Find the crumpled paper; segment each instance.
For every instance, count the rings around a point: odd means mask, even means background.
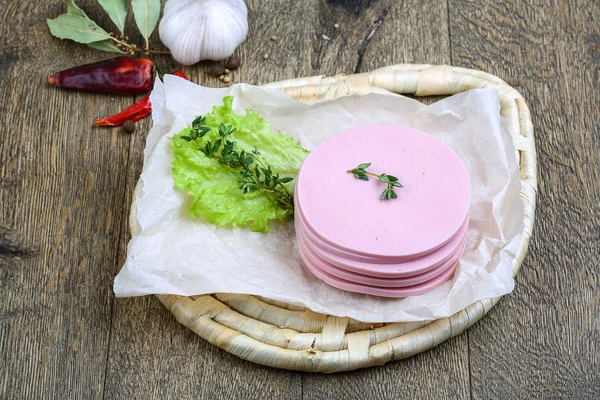
[[[378,94],[352,96],[309,104],[299,103],[281,91],[242,84],[223,89],[205,88],[167,74],[164,84],[158,81],[151,96],[154,125],[147,139],[144,165],[132,209],[133,236],[129,244],[125,265],[115,279],[114,290],[118,297],[158,294],[195,295],[210,293],[235,293],[256,295],[305,306],[316,312],[348,317],[367,322],[420,321],[447,317],[479,300],[506,294],[513,290],[512,261],[518,249],[523,223],[523,206],[519,196],[520,183],[515,151],[500,114],[499,97],[494,89],[473,90],[446,98],[429,106],[402,96]],[[228,95],[233,95],[236,113],[252,108],[272,122],[274,127],[296,138],[305,149],[312,150],[327,138],[353,126],[377,123],[406,125],[428,133],[450,146],[464,163],[469,172],[472,186],[472,200],[466,250],[453,279],[428,293],[400,300],[352,293],[334,288],[317,279],[303,267],[296,245],[293,223],[270,223],[271,234],[257,233],[247,229],[219,227],[191,217],[186,213],[191,201],[190,196],[175,188],[171,172],[172,154],[170,148],[171,136],[190,124],[195,116],[209,112]]]

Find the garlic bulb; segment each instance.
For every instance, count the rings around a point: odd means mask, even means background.
[[[248,29],[247,14],[247,8],[243,0],[168,0],[164,8],[164,14],[159,26],[160,39],[166,47],[170,49],[172,56],[183,65],[191,65],[206,59],[218,61],[226,59],[246,37]]]

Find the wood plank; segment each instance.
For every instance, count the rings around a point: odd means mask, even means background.
[[[115,299],[105,389],[106,397],[111,399],[154,398],[196,398],[219,399],[244,398],[250,394],[256,398],[276,398],[297,399],[301,397],[301,377],[299,373],[275,370],[258,366],[242,360],[208,343],[180,324],[154,296]],[[127,174],[127,191],[122,206],[122,215],[128,215],[134,189],[141,172],[146,134],[151,126],[151,120],[147,119],[137,124],[136,134],[132,135]],[[218,79],[205,75],[210,63],[206,63],[201,67],[180,67],[167,58],[160,58],[156,61],[160,70],[171,71],[176,68],[182,68],[191,80],[209,86],[223,85]],[[130,237],[127,221],[122,220],[118,267],[124,263],[127,243]]]
[[[221,399],[253,397],[258,398],[301,398],[301,373],[269,369],[246,362],[219,349],[200,338],[178,323],[156,298],[151,296],[142,298],[115,299],[110,349],[107,367],[106,396],[110,398],[162,398],[168,395],[175,398],[195,397]],[[313,7],[299,2],[272,2],[248,1],[250,29],[249,38],[236,52],[244,65],[232,74],[234,82],[260,83],[273,80],[272,76],[283,78],[319,74],[307,60],[312,54],[314,41],[316,37],[311,15]],[[141,170],[146,133],[152,124],[147,120],[138,125],[138,133],[132,136],[126,196],[122,212],[128,214],[134,188]],[[157,60],[162,71],[169,71],[176,67],[182,68],[191,81],[207,86],[224,87],[224,83],[206,74],[213,62],[204,62],[196,66],[182,67],[162,58]],[[123,221],[119,258],[119,266],[124,262],[129,235],[127,221]],[[296,16],[309,12],[309,23],[298,21]],[[351,70],[354,61],[349,59],[344,65]],[[267,60],[262,59],[265,53],[272,54]]]
[[[450,17],[453,61],[455,65],[486,70],[506,80],[523,94],[533,111],[539,162],[539,194],[535,230],[529,253],[518,276],[516,289],[469,331],[473,398],[597,398],[600,391],[600,313],[598,288],[600,265],[600,190],[598,186],[600,170],[600,84],[600,38],[597,29],[600,24],[600,6],[597,1],[555,2],[514,1],[481,3],[469,1],[450,0]]]
[[[407,398],[416,399],[447,398],[469,398],[469,382],[467,336],[463,334],[448,341],[430,351],[418,355],[409,359],[390,363],[380,367],[339,374],[334,377],[323,375],[306,375],[304,379],[304,399],[332,398],[349,398],[390,399]],[[367,71],[381,67],[401,63],[417,63],[450,64],[450,44],[448,33],[446,4],[435,1],[413,1],[393,2],[381,22],[381,13],[375,18],[370,18],[371,26],[366,32],[364,38],[367,42],[361,63],[357,72]]]
[[[109,332],[112,279],[123,259],[127,233],[125,217],[140,167],[143,136],[150,122],[138,126],[138,134],[128,137],[115,130],[98,130],[91,125],[92,119],[129,105],[133,99],[65,92],[43,85],[48,74],[65,67],[102,58],[107,55],[49,38],[43,18],[60,13],[60,1],[41,8],[34,1],[6,5],[1,9],[0,77],[4,83],[0,89],[0,127],[4,135],[0,145],[0,261],[0,397],[102,397],[107,344],[111,342],[106,397],[293,397],[352,397],[377,384],[373,397],[468,397],[467,334],[411,359],[368,370],[331,376],[290,373],[251,365],[207,344],[179,325],[154,298],[116,300],[114,321]],[[541,166],[540,204],[534,242],[514,292],[469,332],[473,397],[535,397],[594,398],[600,388],[598,267],[599,177],[599,38],[596,31],[600,14],[596,2],[549,4],[542,7],[520,2],[481,5],[471,1],[452,1],[450,6],[453,61],[450,57],[445,6],[437,2],[383,2],[330,0],[313,2],[251,1],[251,36],[238,51],[246,66],[233,77],[254,84],[297,76],[363,71],[398,62],[448,63],[487,70],[502,77],[522,91],[534,110]],[[185,69],[194,81],[213,86],[223,84],[204,75],[205,65]],[[91,16],[103,15],[94,1],[82,2]],[[176,65],[164,57],[158,61],[163,72]],[[119,242],[117,261],[113,243]],[[499,338],[499,343],[491,344],[489,337]]]
[[[364,40],[372,29],[372,21],[378,19],[390,6],[391,0],[376,2],[364,0],[343,1],[339,0],[314,0],[298,2],[282,0],[277,1],[256,0],[247,2],[250,10],[250,33],[247,40],[239,49],[240,56],[246,64],[235,80],[256,85],[281,80],[316,75],[332,75],[340,73],[352,73],[359,61],[359,51]],[[262,58],[266,54],[270,55],[266,61]]]
[[[3,2],[0,12],[0,116],[0,161],[0,224],[11,231],[13,248],[0,257],[0,398],[102,398],[112,300],[111,285],[115,269],[116,255],[113,245],[119,240],[129,144],[128,139],[117,132],[97,129],[92,123],[95,118],[109,114],[131,102],[132,96],[120,97],[62,90],[46,84],[47,77],[53,72],[76,65],[99,60],[111,56],[73,43],[51,38],[44,19],[67,11],[60,0],[50,3],[29,2]],[[102,15],[98,3],[89,1],[83,4],[91,15]],[[31,250],[31,255],[18,258],[19,249]],[[108,18],[103,17],[101,23],[108,25]]]
[[[107,397],[161,397],[168,387],[173,397],[184,397],[194,393],[199,397],[223,398],[246,397],[251,393],[254,398],[272,397],[293,398],[334,397],[340,393],[350,398],[359,389],[377,380],[391,383],[377,394],[382,398],[395,396],[396,390],[408,387],[414,396],[425,398],[445,392],[464,399],[468,393],[468,376],[466,336],[456,338],[431,351],[408,360],[379,368],[333,376],[325,376],[279,371],[248,364],[220,350],[200,339],[178,324],[155,298],[116,299],[106,389]],[[364,1],[317,3],[312,7],[306,4],[283,2],[249,2],[251,27],[249,37],[237,52],[245,66],[234,74],[235,80],[259,84],[277,79],[352,71],[400,62],[417,62],[448,63],[450,51],[446,24],[438,25],[439,29],[431,30],[424,20],[413,32],[399,20],[418,17],[419,12],[434,7],[437,14],[447,15],[445,7],[436,3],[421,4],[415,1],[396,9],[388,2],[371,5]],[[132,190],[141,169],[143,141],[140,135],[132,137],[128,191],[124,209],[130,204]],[[200,69],[193,67],[184,69],[193,81],[209,86],[223,86],[216,79],[206,76],[204,72],[210,63],[202,63]],[[434,384],[423,384],[419,369],[428,375],[446,376],[444,392]],[[121,262],[125,256],[125,241],[121,245]],[[307,19],[297,22],[296,15],[306,15]],[[387,13],[391,13],[389,23],[384,24]],[[147,120],[140,131],[144,131],[149,127]],[[267,60],[262,59],[263,54],[270,54]],[[127,237],[125,224],[122,238]],[[388,52],[390,48],[405,50]],[[331,39],[324,41],[323,34]],[[207,372],[215,369],[222,372]]]
[[[365,50],[361,67],[359,73],[391,65],[402,63],[427,64],[451,64],[450,43],[446,4],[433,0],[420,1],[415,0],[393,2],[383,22],[377,27],[378,19],[372,20],[371,31],[374,31],[372,38]]]

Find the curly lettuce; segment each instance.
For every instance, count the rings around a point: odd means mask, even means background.
[[[240,189],[240,184],[229,166],[221,164],[213,158],[208,157],[198,149],[198,143],[180,139],[188,134],[191,129],[187,128],[173,136],[171,146],[174,156],[172,171],[176,187],[187,192],[194,200],[188,211],[192,217],[204,217],[207,221],[220,226],[249,227],[254,231],[269,233],[268,220],[284,220],[293,213],[293,209],[283,209],[271,197],[260,191],[245,193]],[[207,114],[205,125],[212,129],[201,140],[219,140],[218,132],[220,124],[231,125],[236,129],[232,138],[236,143],[236,148],[250,153],[254,149],[259,149],[262,163],[270,165],[273,171],[278,173],[283,177],[296,177],[299,169],[308,153],[291,137],[281,132],[273,132],[272,123],[266,120],[255,111],[247,110],[245,115],[236,114],[232,109],[233,97],[224,97],[222,105],[214,107],[211,113]],[[293,192],[295,180],[285,185]]]

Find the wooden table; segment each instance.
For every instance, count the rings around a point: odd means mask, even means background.
[[[154,297],[114,299],[112,281],[123,262],[129,237],[127,219],[135,183],[141,170],[145,136],[152,122],[147,118],[131,136],[118,129],[95,128],[93,119],[114,113],[132,103],[134,98],[60,90],[45,83],[49,74],[61,69],[106,58],[111,55],[51,37],[44,21],[65,11],[61,1],[5,1],[0,2],[0,345],[0,399],[93,398],[203,398],[210,399],[255,398],[313,399],[322,398],[599,398],[600,377],[600,4],[597,0],[488,2],[468,0],[429,1],[304,0],[250,1],[250,35],[237,52],[244,64],[233,80],[255,84],[301,76],[359,72],[397,63],[447,64],[484,70],[504,79],[524,95],[533,111],[539,162],[539,196],[533,241],[512,293],[467,332],[421,355],[375,368],[334,375],[322,375],[275,370],[245,362],[203,341],[178,323]],[[209,63],[183,68],[192,81],[209,86],[223,86],[217,79],[205,76]],[[111,24],[94,0],[77,2],[106,28]],[[168,56],[154,57],[162,72],[178,67]],[[136,37],[134,25],[130,23],[130,37]]]

